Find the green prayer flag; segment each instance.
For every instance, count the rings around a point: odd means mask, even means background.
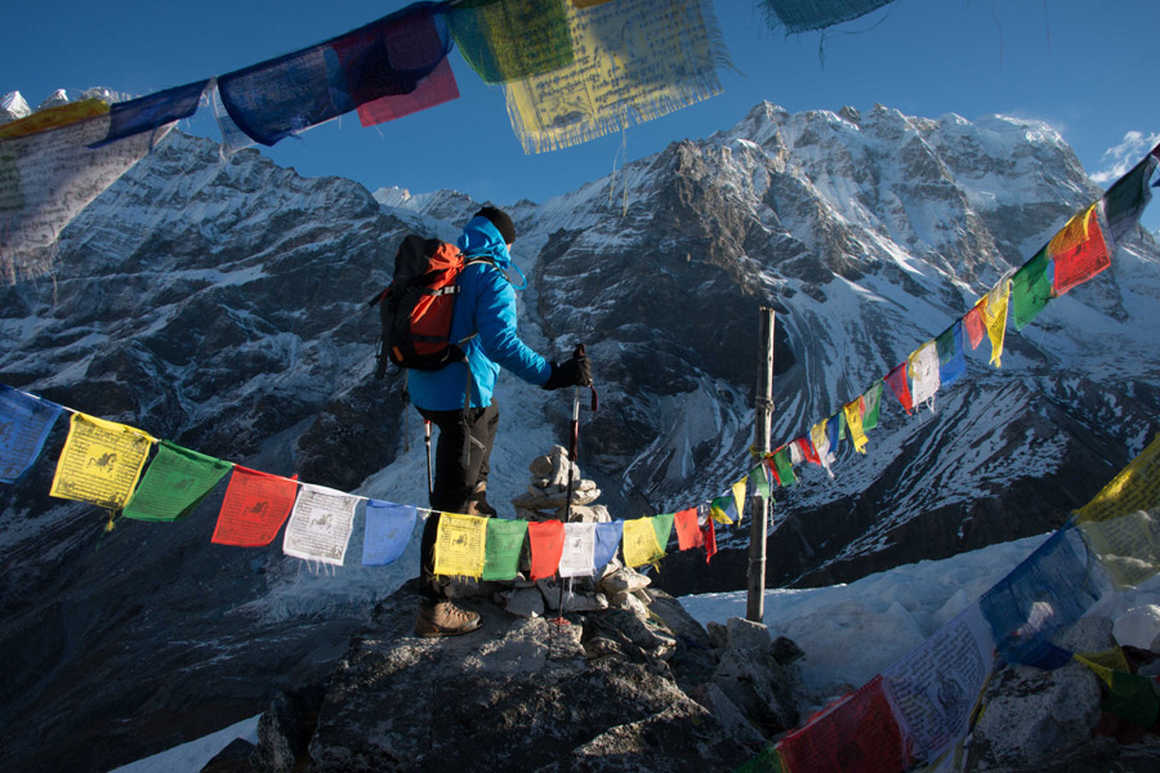
[[[662,551],[667,551],[667,547],[673,527],[675,514],[673,513],[655,515],[651,518],[652,525],[656,534],[657,544],[661,547]]]
[[[735,769],[734,773],[784,773],[781,756],[774,744],[769,744],[757,755]]]
[[[879,379],[863,396],[864,403],[863,426],[863,430],[866,431],[876,428],[879,420],[879,413],[882,395],[884,388],[884,383]]]
[[[1049,270],[1050,260],[1046,245],[1012,276],[1010,300],[1015,327],[1020,330],[1036,317],[1051,298],[1053,282]]]
[[[1112,238],[1118,241],[1128,234],[1139,219],[1151,197],[1149,181],[1157,164],[1156,157],[1149,155],[1123,176],[1107,190],[1103,197],[1106,218]]]
[[[162,440],[158,443],[156,456],[146,471],[141,482],[123,511],[125,517],[138,520],[172,522],[191,511],[234,466],[230,463]]]
[[[1149,728],[1155,725],[1160,715],[1160,699],[1153,688],[1151,680],[1140,675],[1112,670],[1109,694],[1103,700],[1101,706],[1104,710],[1114,714],[1140,727]]]
[[[509,82],[547,73],[573,63],[572,42],[564,4],[559,0],[465,0],[451,8],[448,15],[451,33],[463,57],[484,82],[493,84]]]
[[[771,487],[765,463],[761,463],[750,471],[748,477],[750,482],[753,486],[756,494],[761,497],[767,499],[771,498]]]
[[[492,517],[487,519],[486,529],[484,565],[481,578],[485,581],[510,580],[517,576],[521,553],[527,531],[527,521]]]
[[[778,476],[781,482],[782,486],[789,486],[793,485],[797,482],[792,463],[788,453],[787,449],[783,448],[773,456],[773,462],[777,470]]]

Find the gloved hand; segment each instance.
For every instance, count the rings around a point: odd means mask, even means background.
[[[548,379],[542,387],[547,390],[552,390],[570,386],[592,386],[592,381],[590,365],[582,343],[576,349],[571,359],[559,364],[551,361],[551,372]]]

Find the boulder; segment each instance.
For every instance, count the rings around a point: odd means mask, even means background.
[[[1142,650],[1147,650],[1160,655],[1160,605],[1142,605],[1129,610],[1114,621],[1112,633],[1115,639],[1121,646],[1130,646]]]

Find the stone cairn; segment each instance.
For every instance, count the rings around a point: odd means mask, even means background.
[[[526,617],[558,612],[561,599],[560,582],[564,583],[564,612],[584,612],[615,608],[628,609],[639,613],[646,603],[639,595],[651,583],[648,577],[624,565],[616,556],[592,578],[544,579],[534,582],[529,579],[530,553],[526,544],[521,562],[521,576],[494,592],[493,600],[513,614]],[[574,523],[595,523],[610,522],[612,518],[606,506],[595,503],[601,493],[593,480],[583,478],[578,465],[572,462],[566,449],[558,444],[547,454],[535,458],[530,464],[531,482],[527,492],[511,500],[518,518],[528,521],[565,520],[568,515],[568,483],[570,473],[574,476],[570,521]]]

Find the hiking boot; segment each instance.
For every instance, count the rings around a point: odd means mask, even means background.
[[[486,499],[487,487],[486,481],[479,481],[476,485],[469,500],[466,510],[467,514],[490,517],[498,515],[498,511],[489,504]]]
[[[481,625],[480,615],[476,612],[464,609],[448,601],[440,601],[433,604],[424,602],[420,607],[415,627],[415,634],[422,637],[441,637],[465,634],[477,630]]]

